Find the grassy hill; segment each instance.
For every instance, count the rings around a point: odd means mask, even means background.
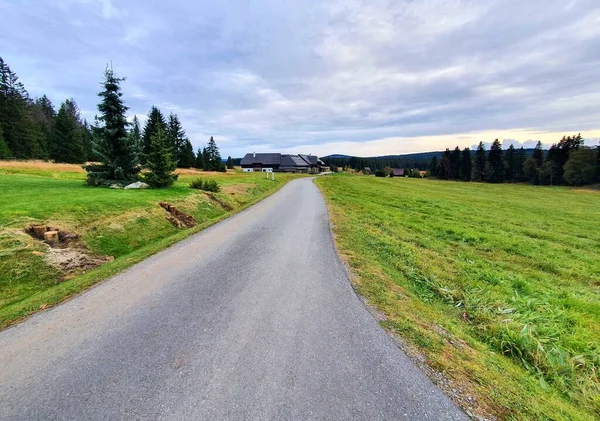
[[[84,184],[85,172],[77,165],[59,165],[40,162],[14,162],[0,161],[0,265],[0,328],[40,308],[45,308],[117,272],[231,214],[271,194],[296,175],[277,174],[276,181],[266,180],[264,174],[235,172],[221,173],[205,173],[194,170],[182,170],[178,181],[170,189],[123,190],[89,187]],[[52,250],[40,241],[26,234],[25,229],[36,224],[59,228],[65,232],[79,237],[76,242],[77,249],[96,259],[109,262],[91,270],[84,264],[66,269],[49,263],[51,256],[63,257],[59,263],[76,266],[79,256],[61,255],[62,250]],[[195,218],[198,226],[188,229],[176,228],[167,219],[167,212],[159,206],[159,202],[168,202]],[[188,188],[189,181],[199,177],[214,179],[221,184],[221,192],[214,194]]]
[[[337,175],[316,180],[327,200],[339,249],[355,275],[353,282],[359,293],[382,314],[384,327],[401,338],[407,350],[443,376],[433,375],[434,380],[468,411],[481,415],[492,414],[502,419],[592,420],[600,417],[600,233],[600,192],[559,187],[544,187],[525,185],[465,183],[425,179],[383,178]]]

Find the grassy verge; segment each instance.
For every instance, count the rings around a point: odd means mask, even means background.
[[[84,186],[85,174],[76,166],[33,165],[29,163],[0,163],[0,270],[0,329],[5,327],[40,309],[51,306],[175,243],[256,202],[273,193],[297,175],[277,174],[276,181],[266,180],[264,174],[233,172],[211,174],[185,170],[172,188],[159,190],[116,190]],[[67,273],[48,264],[45,255],[46,247],[23,232],[27,226],[38,223],[59,227],[66,231],[79,234],[86,247],[94,254],[114,257],[114,261],[88,271],[81,270]],[[179,229],[172,226],[165,217],[165,212],[157,203],[162,201],[170,202],[196,219],[199,225],[190,229]],[[209,195],[188,187],[189,181],[199,177],[215,179],[221,184],[221,192]]]
[[[471,413],[506,419],[588,420],[600,417],[600,225],[600,192],[522,185],[498,185],[398,178],[388,179],[340,175],[315,180],[327,199],[338,247],[355,275],[354,281],[357,291],[388,318],[381,325],[399,336],[426,358],[426,363],[449,379],[453,398]]]

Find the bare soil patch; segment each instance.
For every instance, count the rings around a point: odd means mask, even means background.
[[[206,193],[207,196],[214,202],[221,206],[225,211],[229,211],[233,210],[233,207],[228,203],[222,200],[216,196],[212,193]]]
[[[168,221],[173,225],[178,228],[190,228],[196,226],[197,222],[193,216],[187,214],[168,202],[160,202],[159,205],[167,212],[165,216]]]
[[[32,225],[25,230],[31,237],[43,242],[47,247],[45,258],[48,264],[69,273],[76,271],[92,269],[115,259],[111,256],[100,256],[91,254],[80,240],[79,234],[67,232],[58,228],[45,225]]]

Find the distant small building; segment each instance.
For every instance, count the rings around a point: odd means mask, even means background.
[[[240,164],[244,172],[281,172],[304,173],[318,173],[326,171],[328,167],[325,163],[316,156],[312,155],[298,154],[298,155],[275,153],[248,153],[242,159]]]
[[[367,174],[367,175],[371,173],[371,171],[370,167],[364,167],[362,171],[364,173],[362,174]]]
[[[394,177],[400,177],[404,176],[404,168],[395,168],[391,170]]]

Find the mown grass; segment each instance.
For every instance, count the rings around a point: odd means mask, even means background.
[[[398,334],[425,355],[430,366],[444,373],[459,391],[455,397],[468,411],[481,414],[492,414],[502,419],[542,419],[563,420],[596,419],[600,416],[600,222],[600,192],[524,185],[499,185],[399,178],[391,179],[339,175],[316,180],[327,200],[338,246],[356,276],[354,282],[358,292],[388,317],[383,326]]]
[[[167,189],[123,190],[89,187],[84,184],[85,176],[76,166],[28,165],[28,163],[5,165],[0,161],[0,329],[38,309],[52,305],[172,244],[261,199],[281,187],[296,175],[278,174],[275,181],[267,180],[263,174],[232,172],[226,174],[185,171],[173,187]],[[42,223],[80,234],[84,244],[93,254],[113,256],[115,260],[91,271],[67,274],[47,264],[44,256],[45,246],[25,234],[25,228],[35,223]],[[165,218],[165,211],[157,204],[162,201],[170,202],[196,219],[198,226],[185,230],[174,228]],[[189,188],[190,181],[200,175],[217,180],[221,187],[220,193],[212,193],[213,198],[197,190]]]

